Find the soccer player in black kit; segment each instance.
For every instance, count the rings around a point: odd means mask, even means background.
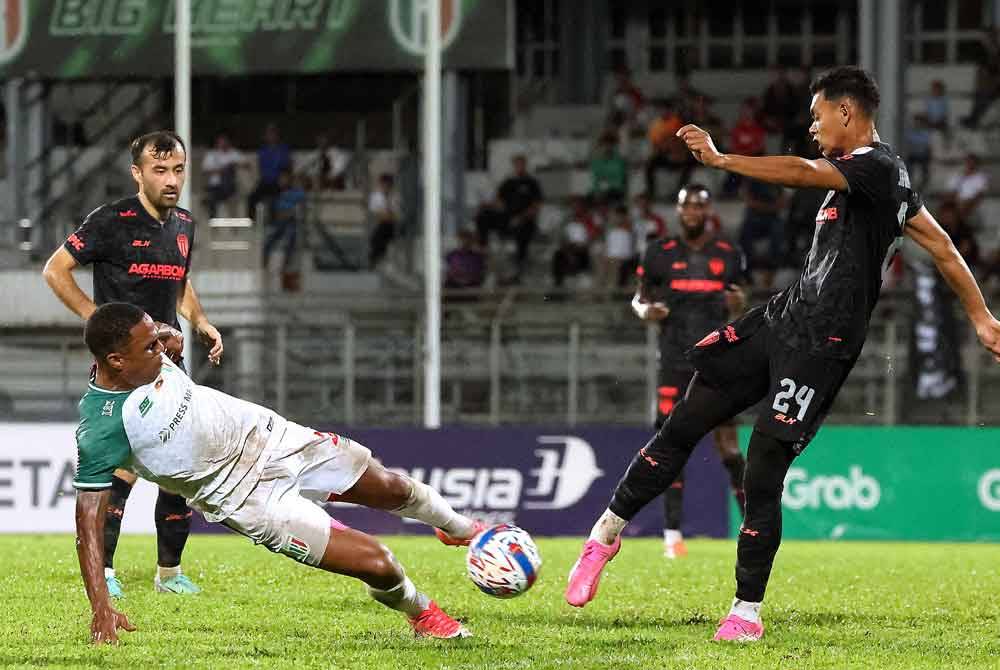
[[[135,303],[156,320],[164,334],[178,330],[177,312],[186,318],[200,337],[210,345],[209,359],[217,365],[223,352],[222,337],[206,317],[188,276],[195,239],[195,226],[190,212],[176,206],[186,179],[186,147],[179,136],[166,130],[140,136],[131,143],[131,173],[139,188],[137,195],[97,207],[46,263],[43,275],[52,290],[69,309],[86,321],[99,305],[109,302]],[[159,592],[196,593],[200,590],[180,569],[181,556],[191,527],[191,513],[183,497],[160,490],[154,511],[157,534],[158,571],[153,583]],[[121,598],[122,588],[112,565],[125,505],[137,476],[126,470],[115,471],[105,524],[105,575],[110,595]],[[94,300],[82,292],[71,273],[77,266],[94,264]]]
[[[760,608],[781,535],[781,495],[787,468],[814,436],[861,351],[885,270],[906,235],[927,251],[959,299],[983,346],[1000,362],[1000,323],[994,318],[964,260],[911,187],[906,167],[889,146],[880,142],[875,127],[880,92],[869,72],[847,65],[822,74],[813,81],[810,132],[824,157],[814,161],[792,156],[749,157],[718,153],[708,132],[689,124],[676,132],[699,162],[758,180],[798,188],[822,188],[830,191],[817,213],[813,243],[799,279],[763,306],[752,309],[730,325],[709,333],[688,352],[696,372],[684,396],[660,430],[635,457],[616,488],[609,507],[597,521],[571,574],[565,596],[570,605],[581,607],[595,597],[602,569],[620,549],[620,533],[631,517],[673,483],[699,439],[723,421],[764,400],[750,440],[744,482],[747,508],[738,539],[735,600],[713,639],[751,642],[763,636]]]
[[[685,356],[685,351],[708,331],[743,313],[746,300],[741,286],[746,270],[745,256],[736,245],[711,233],[706,225],[712,209],[711,195],[703,184],[688,184],[678,192],[677,211],[681,232],[679,237],[653,240],[648,244],[637,272],[639,278],[637,291],[632,301],[632,309],[641,320],[660,324],[658,362],[657,409],[656,430],[661,427],[688,386],[695,370]],[[672,560],[687,555],[681,532],[684,478],[682,471],[664,494],[664,555]],[[730,484],[741,510],[743,506],[742,484],[745,462],[739,448],[735,421],[727,420],[714,429],[714,442],[730,478]]]

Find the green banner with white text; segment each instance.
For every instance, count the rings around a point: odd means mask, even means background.
[[[512,65],[510,33],[512,18],[507,0],[192,0],[192,71],[196,74],[240,75],[256,73],[318,73],[336,71],[421,70],[427,41],[426,14],[432,1],[440,4],[443,66],[464,69],[509,69]],[[30,74],[46,78],[146,77],[169,76],[173,71],[174,0],[0,0],[0,77],[7,78]]]
[[[870,428],[829,426],[822,429],[805,451],[793,462],[786,477],[782,503],[783,539],[825,539],[955,541],[1000,541],[1000,428],[934,428],[924,427]],[[730,527],[735,535],[741,521],[736,505],[732,505]],[[745,449],[752,429],[741,428],[741,443]]]

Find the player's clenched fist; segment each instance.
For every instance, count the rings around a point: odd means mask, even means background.
[[[721,167],[722,156],[715,146],[710,134],[696,125],[690,124],[684,126],[677,131],[676,135],[686,143],[687,147],[698,161],[710,167]]]

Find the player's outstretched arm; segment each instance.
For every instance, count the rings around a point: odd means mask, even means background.
[[[96,306],[92,299],[82,291],[72,275],[73,269],[79,265],[77,261],[64,247],[60,246],[47,261],[43,270],[43,276],[46,282],[58,298],[72,311],[85,320],[96,310]]]
[[[208,321],[192,283],[187,279],[183,291],[179,294],[177,308],[181,315],[190,322],[192,326],[202,339],[207,342],[210,348],[208,357],[213,364],[219,365],[223,351],[222,337],[218,330]]]
[[[77,552],[86,592],[92,608],[91,641],[96,644],[116,644],[118,640],[117,630],[120,628],[127,631],[136,630],[126,616],[112,607],[103,572],[104,554],[104,523],[107,504],[110,497],[110,489],[99,491],[78,491],[76,506]]]
[[[721,153],[717,150],[709,133],[695,125],[686,125],[677,131],[677,136],[684,140],[688,148],[697,160],[706,166],[724,170],[764,182],[795,188],[810,187],[841,191],[848,191],[848,184],[842,173],[825,160],[810,160],[794,156],[767,156],[755,157]]]
[[[1000,324],[987,307],[980,289],[967,265],[948,235],[940,226],[926,208],[922,207],[916,215],[907,221],[905,233],[931,255],[937,268],[960,300],[969,319],[972,323],[983,346],[993,354],[996,360],[1000,363]]]

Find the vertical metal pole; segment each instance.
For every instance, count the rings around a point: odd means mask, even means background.
[[[897,424],[897,366],[896,353],[897,327],[896,316],[886,323],[884,350],[886,357],[886,370],[883,415],[883,424],[889,426]]]
[[[574,321],[570,326],[569,333],[568,387],[567,410],[567,422],[569,426],[575,426],[578,418],[579,372],[580,324]]]
[[[414,415],[413,419],[415,423],[419,423],[421,419],[421,414],[423,406],[423,399],[425,391],[424,385],[425,379],[421,373],[423,361],[422,356],[424,349],[423,341],[424,337],[424,324],[418,316],[416,320],[414,331],[413,380]]]
[[[189,170],[192,161],[191,150],[191,63],[190,41],[191,35],[191,0],[176,0],[174,64],[174,86],[175,108],[174,119],[175,131],[183,140],[188,149],[187,159]],[[184,337],[184,355],[192,373],[198,367],[194,364],[193,353],[193,334],[191,326],[186,320],[182,320],[181,326]],[[190,185],[180,193],[178,206],[190,209]]]
[[[355,327],[352,323],[346,323],[344,330],[344,349],[343,353],[344,361],[344,420],[346,424],[353,425],[355,418],[354,414],[355,409]]]
[[[426,309],[426,326],[424,368],[424,427],[429,428],[440,428],[440,378],[441,262],[440,253],[441,209],[440,205],[441,185],[441,153],[440,140],[441,98],[440,2],[426,2],[427,49],[425,54],[424,119],[424,253],[424,271]]]
[[[859,65],[869,71],[874,73],[876,69],[876,51],[875,35],[878,14],[876,0],[858,0],[858,27],[859,31],[858,38]]]
[[[489,395],[490,411],[490,423],[495,426],[500,425],[501,403],[501,327],[499,318],[495,318],[491,325],[489,359],[490,389]]]
[[[276,341],[276,389],[277,393],[276,406],[277,412],[284,416],[286,412],[287,404],[287,353],[288,339],[287,324],[284,321],[277,326]]]
[[[878,129],[881,140],[897,146],[902,136],[903,107],[905,107],[904,92],[905,69],[902,64],[902,24],[903,10],[901,0],[882,0],[878,3],[879,21],[877,35],[878,80],[881,96],[880,108],[884,111],[879,117]]]
[[[658,347],[658,325],[648,323],[646,331],[646,361],[645,365],[646,379],[646,398],[648,399],[647,412],[648,425],[654,425],[657,418],[657,389]]]

